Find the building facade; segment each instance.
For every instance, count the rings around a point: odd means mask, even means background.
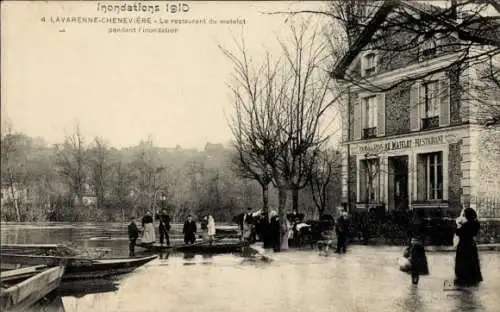
[[[485,126],[489,112],[484,100],[493,105],[500,106],[498,93],[493,91],[499,85],[491,86],[480,77],[486,63],[465,64],[458,62],[463,55],[459,52],[438,47],[447,47],[446,40],[462,40],[458,38],[448,38],[430,37],[413,49],[397,52],[382,52],[370,47],[370,41],[358,40],[356,46],[349,51],[350,59],[344,59],[336,70],[343,78],[347,73],[352,80],[346,84],[345,106],[342,129],[342,194],[351,209],[370,209],[383,207],[386,211],[436,208],[457,214],[464,206],[474,206],[474,199],[488,197],[498,197],[500,192],[500,132],[497,125]],[[407,40],[408,36],[403,31],[387,37],[390,42]],[[352,83],[353,79],[364,83]]]

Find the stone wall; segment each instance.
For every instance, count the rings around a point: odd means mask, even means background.
[[[456,211],[461,211],[462,182],[461,157],[461,151],[462,141],[455,143],[449,144],[448,165],[449,182],[448,187],[448,195],[449,209]]]
[[[385,108],[386,120],[385,124],[386,126],[386,136],[402,134],[410,132],[410,112],[409,108],[410,98],[410,84],[404,84],[388,91],[385,96],[386,102]]]
[[[482,127],[478,130],[479,132],[476,143],[477,151],[477,158],[474,160],[477,161],[477,178],[476,183],[479,183],[476,196],[499,198],[500,200],[500,125],[494,125],[496,126]]]

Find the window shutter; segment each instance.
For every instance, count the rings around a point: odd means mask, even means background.
[[[426,169],[425,162],[423,158],[417,156],[417,200],[421,201],[426,199],[426,183],[425,179],[426,173]]]
[[[416,131],[420,130],[420,126],[419,105],[419,100],[420,96],[419,91],[419,82],[415,83],[411,86],[410,95],[410,130],[412,131]]]
[[[367,198],[366,193],[367,195],[367,171],[365,168],[365,162],[364,160],[360,160],[359,173],[359,197],[358,201],[361,202],[365,202],[366,198]]]
[[[450,80],[445,74],[445,76],[441,81],[440,79],[439,94],[440,109],[439,124],[441,126],[448,126],[450,123]]]
[[[356,140],[362,139],[361,138],[362,121],[361,116],[361,104],[362,98],[358,96],[356,101],[354,101],[353,120],[354,125],[353,126],[353,139]]]
[[[381,94],[377,94],[376,99],[377,99],[376,103],[377,115],[377,136],[385,136],[385,93],[379,93]]]

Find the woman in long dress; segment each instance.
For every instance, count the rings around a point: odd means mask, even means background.
[[[479,233],[480,225],[475,210],[471,208],[467,208],[463,210],[463,218],[458,218],[456,233],[459,239],[456,251],[455,266],[455,285],[460,286],[473,286],[479,284],[483,279],[480,267],[478,252],[474,237]]]
[[[216,231],[214,218],[213,218],[211,214],[209,214],[207,218],[207,226],[208,238],[210,242],[214,242],[212,241],[214,240]]]
[[[142,219],[143,233],[143,235],[141,239],[141,242],[147,244],[153,244],[156,240],[154,227],[153,224],[153,219],[152,215],[150,211],[147,211],[145,215]]]

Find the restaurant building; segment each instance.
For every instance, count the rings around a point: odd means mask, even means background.
[[[473,199],[486,196],[498,198],[500,190],[500,134],[497,119],[493,119],[486,106],[478,104],[485,101],[499,108],[498,86],[493,86],[479,77],[486,63],[466,64],[457,63],[462,53],[439,48],[444,40],[462,40],[458,34],[455,38],[425,38],[416,48],[398,52],[379,51],[370,43],[379,25],[397,9],[414,10],[414,14],[422,14],[421,8],[416,8],[411,4],[402,2],[404,6],[382,6],[334,70],[332,76],[345,81],[346,92],[342,129],[342,197],[351,209],[362,209],[383,208],[387,211],[432,208],[447,210],[455,214],[465,206],[474,206]],[[389,35],[390,41],[407,40],[408,35],[402,32]]]

